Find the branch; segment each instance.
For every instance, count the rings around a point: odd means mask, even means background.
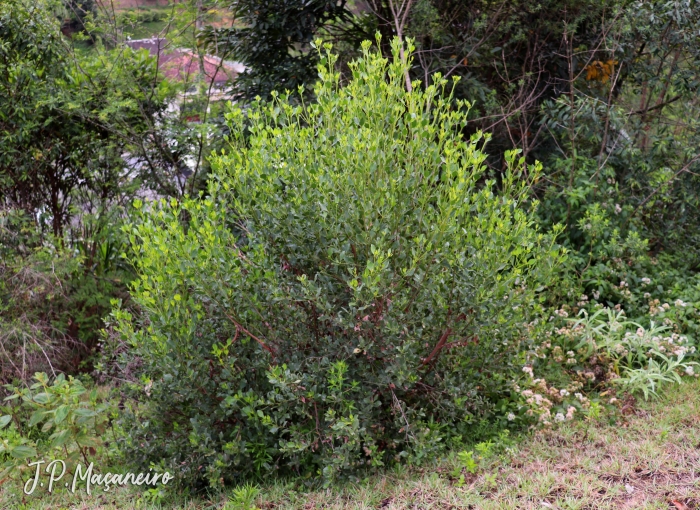
[[[700,159],[700,154],[697,154],[685,165],[679,170],[666,182],[657,188],[649,195],[638,205],[630,216],[625,223],[625,226],[631,218],[635,216],[639,209],[643,207],[652,197],[666,185],[672,182],[677,176],[686,171],[688,171],[688,168],[695,162]]]
[[[421,364],[423,366],[427,365],[430,361],[436,357],[445,344],[446,341],[452,333],[452,329],[448,327],[447,329],[440,338],[438,342],[432,351],[427,358],[425,358]]]
[[[402,61],[402,64],[406,65],[407,61],[404,49],[403,31],[413,0],[402,0],[401,4],[398,9],[395,8],[393,0],[389,0],[389,4],[394,18],[394,22],[398,38],[401,44],[400,51],[400,57]],[[406,67],[404,71],[406,86],[408,92],[412,92],[412,86],[408,70]]]
[[[230,315],[225,311],[223,312],[230,321],[235,325],[237,329],[237,334],[239,329],[245,333],[250,337],[260,344],[264,349],[271,353],[274,358],[276,355],[275,351],[268,345],[265,342],[254,335],[243,326],[239,323]]]
[[[634,115],[645,114],[651,111],[662,108],[681,99],[682,95],[677,95],[671,99],[662,103],[658,103],[654,106],[649,108],[636,110],[627,114],[630,116]]]

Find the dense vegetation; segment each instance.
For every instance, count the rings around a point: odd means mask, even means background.
[[[478,136],[465,143],[451,127],[463,123],[466,112],[451,108],[444,78],[424,91],[407,93],[396,41],[392,66],[366,46],[362,57],[350,65],[355,77],[346,87],[339,87],[331,58],[327,57],[315,93],[317,100],[306,108],[290,106],[287,96],[248,109],[250,138],[234,137],[228,154],[213,158],[217,179],[211,182],[206,199],[159,206],[127,229],[136,248],[134,263],[139,275],[131,293],[142,312],[136,322],[120,313],[118,331],[134,346],[152,383],[149,410],[134,415],[129,442],[134,454],[167,459],[191,478],[204,469],[212,482],[240,475],[293,470],[302,475],[322,473],[328,481],[360,464],[383,465],[412,453],[422,458],[438,447],[443,435],[467,435],[470,421],[494,415],[494,406],[511,393],[506,383],[523,360],[513,356],[527,339],[525,324],[534,318],[537,288],[544,285],[558,254],[551,251],[552,240],[536,232],[532,221],[518,206],[523,186],[516,184],[515,167],[506,177],[510,187],[495,195],[493,182],[476,187],[484,171]],[[240,109],[228,114],[232,133],[242,133],[244,115]],[[180,224],[183,213],[189,219],[186,233]]]
[[[0,481],[26,468],[27,458],[69,455],[72,462],[97,456],[124,467],[169,469],[181,487],[227,486],[251,479],[287,477],[328,484],[400,462],[416,464],[504,432],[546,427],[583,415],[614,414],[623,398],[656,396],[660,386],[696,376],[700,299],[699,151],[700,6],[693,2],[502,1],[376,0],[355,3],[299,0],[186,2],[156,15],[164,41],[188,49],[200,66],[233,58],[245,64],[226,101],[201,74],[178,80],[166,77],[157,57],[125,46],[130,28],[151,16],[101,11],[91,2],[7,0],[0,5],[0,371],[7,398],[0,407]],[[470,452],[464,456],[464,470],[477,469]]]

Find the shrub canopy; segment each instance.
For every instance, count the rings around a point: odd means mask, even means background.
[[[519,413],[510,385],[514,370],[520,370],[530,317],[537,311],[538,291],[560,259],[551,239],[534,230],[532,216],[519,203],[527,181],[537,175],[538,167],[525,167],[515,152],[508,154],[509,168],[499,193],[483,177],[482,135],[461,139],[468,103],[451,104],[446,80],[439,77],[429,86],[406,91],[399,45],[395,40],[393,62],[383,58],[365,43],[361,57],[351,65],[353,80],[341,89],[328,47],[320,65],[315,104],[294,106],[286,94],[269,104],[254,104],[246,113],[233,106],[228,114],[232,135],[230,150],[214,158],[208,198],[142,207],[143,220],[127,230],[137,253],[134,263],[140,275],[132,289],[139,313],[116,310],[117,330],[134,348],[130,352],[141,360],[145,387],[139,398],[147,405],[132,409],[131,436],[127,449],[144,464],[160,460],[190,480],[206,477],[212,484],[252,475],[293,473],[330,480],[365,467],[387,464],[408,456],[418,460],[440,449],[447,439],[471,435],[478,420],[503,420],[507,413]]]

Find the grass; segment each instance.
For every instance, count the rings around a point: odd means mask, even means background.
[[[167,20],[161,20],[159,21],[145,22],[126,27],[124,28],[124,32],[131,36],[132,39],[145,39],[153,37],[161,37],[166,35],[166,30],[169,24]],[[171,30],[176,31],[175,27],[171,25]]]
[[[557,509],[561,510],[588,509],[666,509],[687,510],[700,508],[700,381],[679,386],[669,387],[661,400],[648,403],[626,404],[618,416],[604,418],[596,422],[580,421],[566,424],[552,431],[541,431],[522,440],[488,459],[475,474],[465,473],[460,483],[458,470],[460,465],[456,454],[429,467],[396,469],[362,482],[324,490],[306,491],[292,484],[278,483],[261,487],[257,497],[253,492],[256,507],[262,509],[480,509]],[[0,494],[0,507],[12,509],[52,508],[91,509],[143,508],[222,509],[246,508],[242,503],[251,491],[228,492],[205,499],[186,499],[179,495],[158,502],[158,494],[144,494],[128,487],[106,493],[100,490],[89,497],[83,493],[21,498],[18,487],[7,487]]]
[[[122,21],[124,33],[129,35],[133,39],[140,39],[165,36],[169,28],[174,32],[178,31],[171,19],[176,12],[172,6],[153,6],[148,8],[138,8],[126,9],[119,11],[122,14],[143,15],[156,17],[159,19],[143,20],[136,21],[131,23],[125,20]]]

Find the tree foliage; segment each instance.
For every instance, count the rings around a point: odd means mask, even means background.
[[[204,36],[217,51],[226,53],[245,64],[248,68],[236,81],[235,86],[242,98],[250,100],[258,96],[268,99],[272,91],[297,90],[299,86],[311,88],[316,78],[317,53],[310,47],[319,30],[349,23],[352,16],[346,5],[346,0],[275,0],[271,1],[249,0],[232,0],[229,7],[237,23],[229,28],[207,29]]]
[[[61,32],[54,3],[13,0],[0,4],[0,329],[2,380],[18,377],[25,380],[37,370],[75,372],[89,367],[82,362],[96,351],[102,319],[114,297],[127,298],[125,283],[129,278],[128,268],[118,259],[122,242],[112,224],[121,221],[122,206],[150,182],[147,167],[131,168],[123,156],[136,149],[135,140],[143,145],[146,132],[163,109],[168,92],[154,77],[154,60],[147,55],[124,49],[109,51],[102,48],[86,55],[73,52]]]
[[[125,176],[125,163],[122,155],[129,150],[133,141],[132,133],[142,133],[164,107],[163,97],[153,91],[152,58],[121,49],[118,53],[97,54],[78,59],[68,49],[50,10],[42,3],[31,6],[20,0],[3,3],[0,13],[0,161],[0,191],[3,206],[20,208],[44,218],[54,235],[61,236],[71,216],[71,208],[95,206],[120,197],[130,186],[122,181]]]

